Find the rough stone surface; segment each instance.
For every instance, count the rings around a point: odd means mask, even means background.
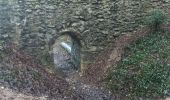
[[[82,64],[80,65],[84,66],[88,64],[93,62],[93,58],[98,52],[102,51],[105,46],[113,42],[114,42],[116,36],[129,32],[136,30],[137,28],[141,26],[141,20],[146,13],[153,9],[160,9],[164,11],[168,15],[170,15],[170,1],[168,0],[108,0],[0,0],[0,36],[1,40],[0,43],[1,45],[8,40],[11,41],[11,40],[20,45],[28,51],[37,54],[41,51],[48,49],[49,43],[50,40],[59,34],[62,30],[66,30],[73,29],[79,33],[80,33],[80,38],[82,46]]]

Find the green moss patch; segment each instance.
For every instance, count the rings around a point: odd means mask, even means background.
[[[107,78],[108,80],[107,84],[110,89],[115,93],[121,94],[124,97],[131,98],[140,97],[144,98],[153,97],[161,97],[165,95],[165,91],[168,90],[169,80],[170,59],[170,36],[169,32],[166,33],[162,34],[164,33],[151,34],[147,37],[138,40],[134,43],[130,45],[126,48],[126,52],[123,59],[121,60],[117,66],[112,69]]]

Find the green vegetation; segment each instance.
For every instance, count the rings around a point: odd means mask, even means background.
[[[145,17],[144,24],[146,25],[150,28],[151,28],[152,31],[155,32],[160,30],[160,25],[161,25],[166,21],[166,17],[164,13],[165,12],[163,12],[159,10],[154,10],[148,13],[146,19]]]
[[[148,98],[156,97],[160,97],[164,96],[166,90],[168,90],[169,79],[170,61],[170,35],[167,31],[167,33],[162,33],[160,32],[156,34],[151,34],[147,37],[138,40],[134,43],[128,46],[126,49],[125,57],[121,60],[119,64],[115,67],[113,69],[109,74],[107,78],[108,82],[108,87],[115,93],[121,94],[124,97],[134,100],[135,97]]]

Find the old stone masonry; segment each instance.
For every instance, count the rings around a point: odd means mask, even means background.
[[[105,46],[109,44],[114,42],[114,38],[122,34],[134,31],[139,27],[141,27],[139,23],[141,18],[148,12],[154,9],[160,9],[169,15],[170,4],[169,0],[135,0],[137,1],[131,0],[0,0],[0,33],[1,43],[3,43],[10,40],[17,44],[19,44],[28,51],[35,54],[48,50],[48,48],[53,46],[55,42],[49,42],[54,41],[60,36],[62,32],[66,32],[69,31],[75,34],[75,35],[79,40],[81,44],[80,52],[81,58],[81,69],[84,69],[88,64],[93,62],[95,56],[98,52],[102,51]]]
[[[86,84],[81,80],[81,75],[87,67],[90,64],[94,63],[97,55],[105,49],[109,44],[113,44],[118,36],[129,33],[134,32],[139,28],[143,27],[141,24],[141,19],[149,12],[154,9],[161,9],[169,18],[170,12],[170,0],[0,0],[0,51],[6,43],[11,42],[19,46],[23,50],[35,56],[40,58],[46,54],[51,55],[52,57],[55,69],[63,71],[66,77],[65,78],[70,85],[72,89],[77,93],[82,100],[112,100],[112,96],[111,92],[105,90],[92,85]]]

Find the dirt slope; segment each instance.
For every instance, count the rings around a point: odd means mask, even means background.
[[[121,57],[124,53],[124,49],[127,45],[136,40],[139,38],[143,37],[150,33],[148,29],[141,28],[141,29],[135,32],[131,33],[126,33],[126,34],[121,36],[116,39],[114,43],[106,47],[105,50],[100,53],[96,58],[95,62],[89,65],[87,69],[84,73],[86,74],[84,74],[84,78],[88,83],[97,84],[102,83],[103,80],[106,73],[111,66],[116,65],[117,62],[121,60]]]

